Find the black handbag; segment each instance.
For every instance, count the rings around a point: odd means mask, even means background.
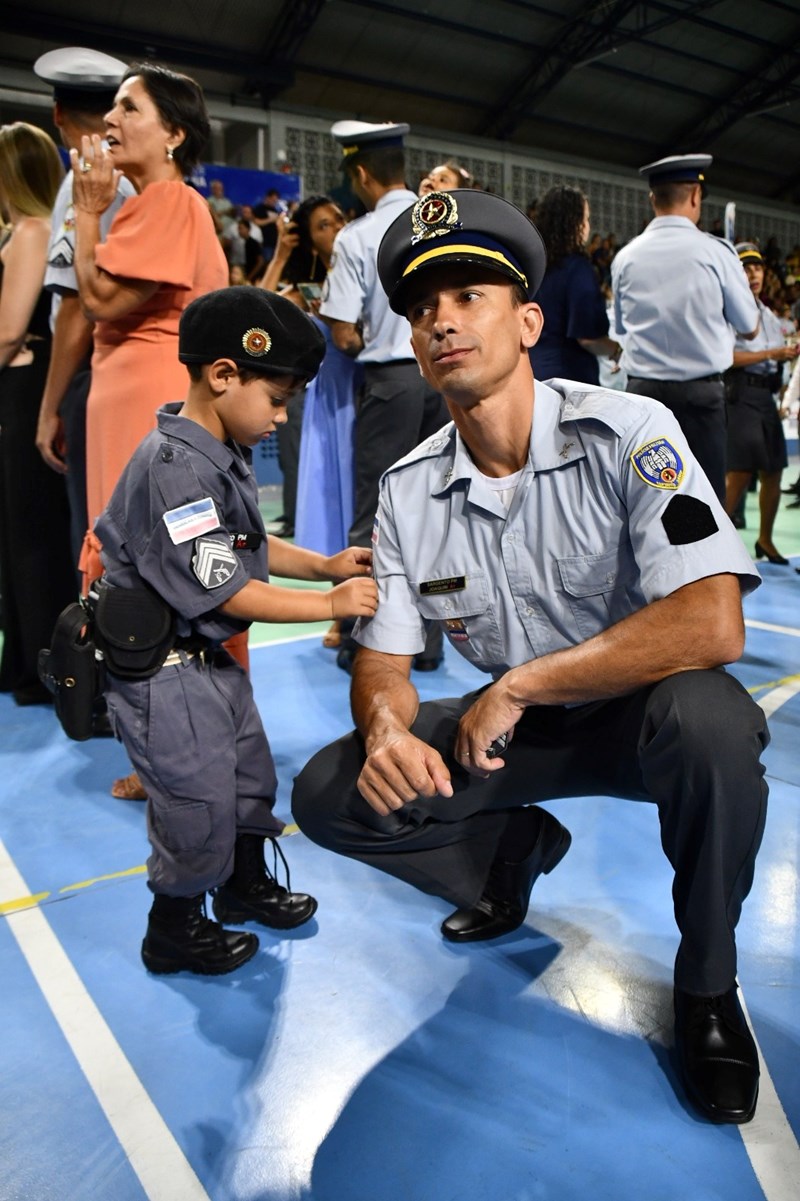
[[[39,651],[38,666],[39,678],[53,695],[55,711],[65,733],[73,740],[82,741],[92,737],[94,708],[103,691],[104,683],[104,664],[97,656],[93,638],[90,614],[81,602],[74,602],[65,608],[56,621],[49,649]]]

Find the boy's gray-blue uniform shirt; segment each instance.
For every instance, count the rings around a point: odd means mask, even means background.
[[[162,407],[157,413],[158,428],[146,437],[133,455],[95,529],[101,542],[108,581],[115,586],[134,587],[143,579],[179,614],[177,634],[183,638],[193,633],[217,644],[250,625],[218,613],[218,607],[237,593],[251,578],[268,581],[266,542],[249,452],[232,443],[223,443],[196,423],[179,416],[180,401]]]

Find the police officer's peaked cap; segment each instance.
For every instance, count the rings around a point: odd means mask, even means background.
[[[219,289],[196,299],[183,311],[179,326],[179,358],[182,363],[209,364],[221,359],[231,360],[241,368],[272,375],[288,375],[310,379],[317,373],[325,352],[325,338],[314,322],[296,305],[285,298],[257,287],[244,285]]]
[[[761,250],[755,243],[748,242],[737,243],[735,247],[740,260],[743,264],[752,263],[759,265],[764,265],[764,259]]]
[[[546,250],[538,230],[522,212],[509,202],[494,194],[470,189],[458,189],[450,192],[433,192],[420,199],[396,219],[386,232],[380,245],[377,263],[380,280],[394,311],[404,316],[405,290],[410,280],[420,272],[445,263],[470,263],[508,278],[521,285],[528,297],[533,298],[539,287],[546,268]]]
[[[409,124],[387,123],[372,124],[354,120],[344,120],[335,123],[331,128],[331,134],[340,145],[343,156],[342,166],[346,166],[348,162],[361,152],[389,147],[402,147],[404,138],[410,131]]]
[[[36,75],[55,86],[57,91],[71,89],[79,91],[115,91],[127,69],[127,64],[105,53],[82,47],[68,47],[50,51],[40,56],[34,64],[33,69]]]
[[[706,154],[691,154],[689,155],[674,155],[663,158],[639,168],[639,174],[645,177],[650,187],[663,183],[697,183],[701,185],[703,198],[707,193],[705,173],[713,162],[713,156]]]

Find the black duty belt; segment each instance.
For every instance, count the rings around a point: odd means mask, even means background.
[[[770,392],[774,391],[779,384],[772,373],[768,374],[744,371],[744,378],[748,387],[769,390]]]

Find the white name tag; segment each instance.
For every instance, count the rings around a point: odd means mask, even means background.
[[[201,535],[220,528],[220,523],[213,499],[208,497],[166,512],[163,518],[173,544],[177,545],[193,539]]]

